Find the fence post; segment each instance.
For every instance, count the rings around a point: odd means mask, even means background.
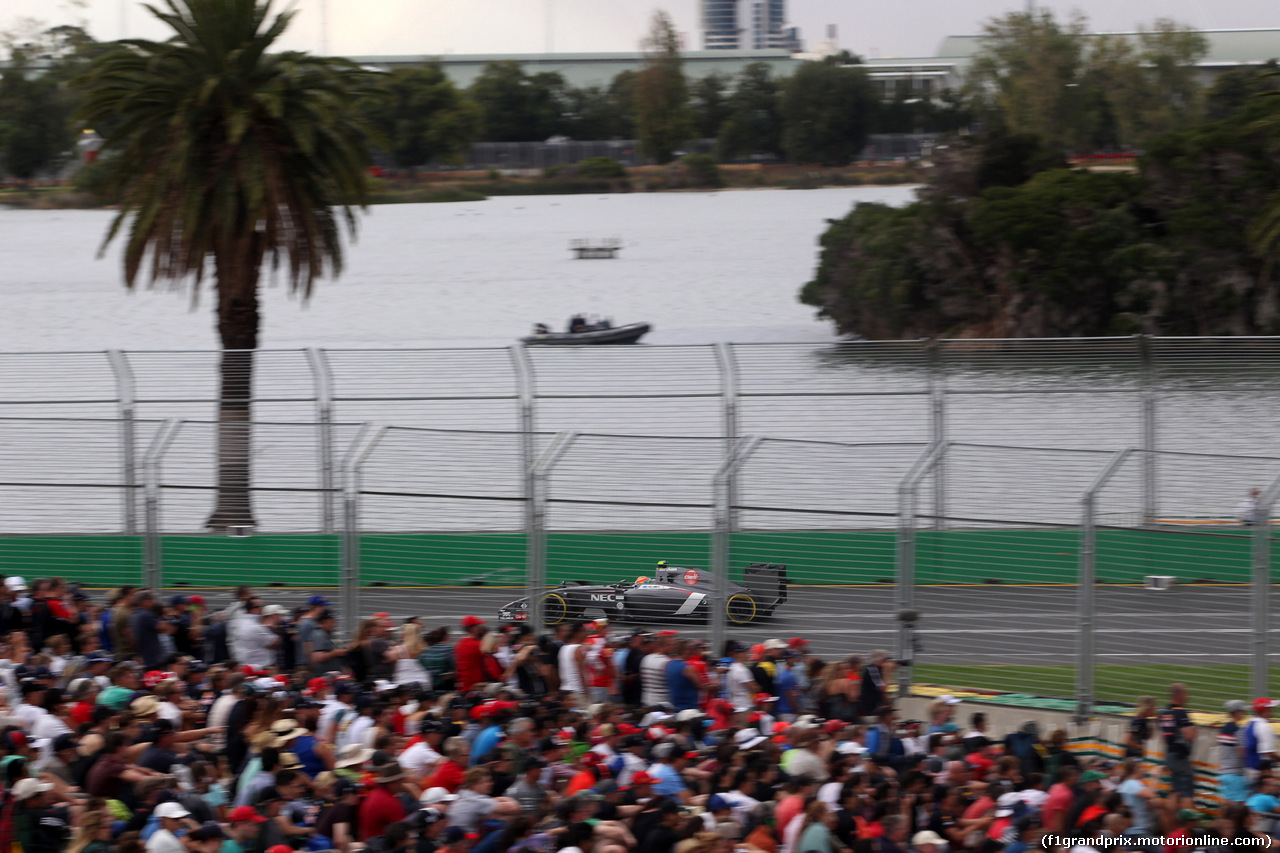
[[[528,604],[527,621],[536,636],[540,635],[545,625],[543,594],[546,587],[546,529],[547,477],[558,461],[576,440],[579,434],[573,431],[562,431],[554,436],[551,442],[530,468],[530,500],[527,515],[527,565],[526,592]]]
[[[138,533],[137,512],[138,473],[136,460],[135,385],[134,378],[126,355],[121,350],[109,350],[107,357],[115,378],[121,427],[123,501],[123,525],[125,534],[132,535]]]
[[[333,448],[332,393],[332,375],[325,352],[313,347],[306,350],[308,362],[311,370],[316,397],[320,472],[321,502],[321,531],[325,534],[333,534],[335,523],[335,486]]]
[[[1280,493],[1280,479],[1272,482],[1259,498],[1256,509],[1254,527],[1252,534],[1252,629],[1251,696],[1270,696],[1268,683],[1269,617],[1271,590],[1271,525],[1274,503]]]
[[[715,345],[715,353],[721,384],[722,422],[722,433],[725,439],[725,454],[727,458],[733,452],[737,442],[739,430],[738,413],[739,374],[735,351],[732,344],[718,341]],[[732,529],[736,529],[738,524],[738,487],[737,469],[735,466],[726,485],[728,491],[727,500],[730,516],[728,523]]]
[[[943,442],[929,445],[904,476],[898,487],[898,517],[897,562],[895,582],[896,619],[898,624],[895,652],[897,660],[915,662],[915,627],[920,617],[915,601],[917,492],[920,480],[932,470],[940,470],[950,443]],[[898,697],[910,695],[913,676],[913,666],[907,665],[898,668]]]
[[[1076,714],[1077,722],[1083,723],[1091,715],[1094,702],[1095,678],[1095,648],[1096,612],[1095,603],[1096,581],[1096,496],[1132,452],[1130,448],[1114,453],[1107,464],[1082,496],[1082,515],[1078,578],[1077,613],[1078,642],[1077,655]]]
[[[163,581],[159,512],[160,508],[160,466],[164,454],[180,429],[183,421],[168,418],[162,425],[150,444],[144,456],[143,467],[145,519],[144,560],[144,587],[154,590],[160,589]]]
[[[342,464],[343,478],[342,568],[340,598],[339,633],[349,638],[359,621],[358,613],[360,605],[360,540],[359,517],[361,485],[360,478],[360,469],[387,430],[385,426],[375,428],[368,424],[363,424],[349,447]]]
[[[762,441],[756,436],[744,436],[733,442],[712,480],[713,506],[711,556],[713,579],[713,600],[709,609],[709,631],[712,656],[718,659],[723,653],[727,630],[727,609],[732,542],[731,535],[736,529],[733,500],[733,486],[737,472]]]
[[[532,367],[527,347],[522,343],[515,343],[509,349],[516,383],[518,418],[520,437],[520,471],[523,491],[526,537],[534,526],[534,507],[535,417],[535,385]],[[531,569],[528,563],[529,543],[526,541],[526,556],[525,579],[527,586]]]
[[[1158,498],[1157,443],[1157,405],[1158,383],[1154,350],[1151,335],[1136,335],[1139,351],[1141,380],[1142,384],[1141,403],[1142,489],[1142,527],[1156,526],[1159,510]]]
[[[947,442],[946,415],[946,379],[940,341],[936,339],[929,339],[926,344],[927,348],[930,404],[931,408],[931,430],[930,441],[936,446]],[[945,528],[946,506],[946,491],[945,460],[939,459],[936,463],[933,494],[933,526],[935,530],[941,530]]]

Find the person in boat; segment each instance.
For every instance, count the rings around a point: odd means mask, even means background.
[[[539,322],[534,325],[533,332],[536,335],[545,335],[550,333],[550,327],[543,323]]]
[[[579,333],[587,331],[587,324],[586,317],[581,314],[575,314],[569,322],[568,331],[571,333]]]

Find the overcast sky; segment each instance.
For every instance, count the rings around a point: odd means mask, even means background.
[[[555,51],[635,51],[653,9],[664,8],[672,15],[691,48],[700,47],[696,0],[358,0],[295,0],[299,15],[285,41],[287,47],[315,51],[323,49],[322,9],[328,6],[328,52],[345,55],[479,53],[537,53],[551,45]],[[789,0],[790,23],[800,26],[808,50],[824,37],[826,24],[837,25],[839,46],[868,57],[931,56],[946,35],[976,33],[984,21],[1025,5],[1017,0],[863,0]],[[1095,31],[1123,31],[1164,16],[1203,29],[1280,27],[1280,4],[1273,0],[1082,0],[1039,4],[1065,14],[1076,8],[1087,15]],[[26,17],[50,23],[86,23],[92,35],[101,40],[162,36],[164,31],[135,0],[0,0],[0,28],[9,29]]]

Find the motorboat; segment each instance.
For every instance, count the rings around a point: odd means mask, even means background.
[[[554,332],[544,324],[537,324],[532,335],[522,338],[522,342],[528,345],[584,345],[633,344],[650,331],[652,326],[648,323],[636,323],[619,326],[614,326],[606,320],[601,322],[576,324],[570,327],[575,331]]]

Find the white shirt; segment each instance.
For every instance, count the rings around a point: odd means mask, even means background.
[[[225,747],[226,739],[225,728],[231,712],[240,698],[231,693],[225,693],[217,698],[213,703],[207,716],[207,725],[215,730],[211,738],[211,743],[220,748]]]
[[[1276,753],[1276,737],[1269,720],[1255,716],[1250,718],[1248,725],[1253,728],[1253,735],[1256,740],[1256,747],[1259,755],[1264,756],[1268,753]],[[1243,734],[1240,739],[1243,744]]]
[[[275,654],[270,645],[279,638],[272,630],[262,624],[260,614],[244,614],[239,618],[236,628],[238,659],[241,663],[261,669],[271,668],[275,663]]]
[[[62,719],[47,713],[38,719],[31,732],[33,739],[49,739],[49,744],[42,748],[40,754],[40,761],[47,761],[52,755],[52,740],[61,734],[72,732]]]
[[[819,789],[817,795],[817,799],[826,804],[833,810],[838,809],[840,793],[844,783],[839,781],[831,781],[823,784]]]
[[[560,686],[563,691],[574,693],[584,693],[581,671],[575,656],[581,644],[565,644],[558,653],[558,666],[560,678]]]
[[[399,755],[399,762],[404,769],[420,779],[426,775],[426,768],[430,767],[440,760],[440,754],[420,740]]]
[[[185,845],[169,830],[161,828],[155,831],[148,840],[145,847],[147,853],[186,853]]]
[[[750,814],[759,803],[759,801],[740,791],[736,790],[719,794],[731,806],[733,818],[742,825],[745,825]]]
[[[632,776],[636,773],[646,769],[649,763],[629,751],[621,753],[622,765],[616,776],[616,782],[619,787],[630,787]]]
[[[743,663],[735,661],[730,667],[727,675],[728,691],[728,700],[733,706],[736,713],[748,710],[753,706],[753,697],[747,685],[753,682],[753,676],[749,668]]]
[[[25,724],[24,728],[29,732],[33,731],[35,726],[42,717],[47,716],[48,712],[41,708],[24,703],[10,709],[9,715],[13,717],[17,717],[23,720]]]
[[[402,752],[398,759],[401,766],[413,776],[419,778],[425,775],[426,769],[434,765],[440,759],[441,755],[424,742],[420,741]]]
[[[354,743],[362,743],[365,732],[373,726],[374,722],[372,717],[366,715],[362,715],[353,720],[353,721],[338,744],[338,748]]]
[[[642,688],[641,704],[648,706],[669,702],[666,679],[666,664],[671,660],[668,656],[661,654],[649,654],[642,659],[640,666],[640,673]]]
[[[180,731],[183,726],[183,715],[181,709],[172,702],[167,701],[160,703],[157,707],[157,716],[161,719],[168,720]]]
[[[332,729],[334,720],[339,711],[344,708],[351,708],[354,713],[354,707],[335,699],[325,699],[322,705],[317,731],[317,735],[324,741],[334,741]]]

